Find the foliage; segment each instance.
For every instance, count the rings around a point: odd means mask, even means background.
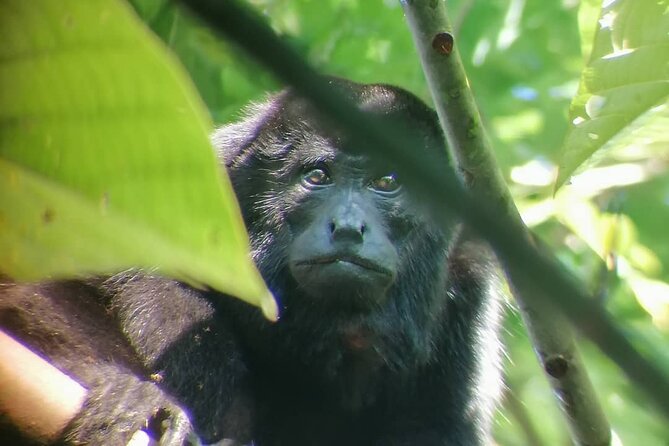
[[[29,279],[115,271],[133,266],[157,267],[159,271],[198,284],[207,284],[261,305],[263,298],[271,314],[274,305],[248,255],[248,243],[230,184],[222,179],[207,137],[212,125],[188,78],[124,3],[112,0],[54,2],[46,0],[38,2],[7,1],[0,4],[0,29],[4,39],[0,51],[0,93],[2,120],[0,139],[0,272],[16,279]]]
[[[669,14],[662,14],[668,6],[655,0],[642,0],[634,3],[622,1],[607,3],[599,19],[596,31],[590,61],[582,73],[579,91],[572,103],[570,117],[574,124],[568,132],[556,186],[561,186],[579,165],[596,151],[623,149],[630,147],[653,150],[653,146],[660,148],[669,145],[669,136],[666,131],[669,121],[669,81],[667,73],[669,66],[669,40],[666,35],[669,28]]]
[[[567,110],[578,89],[580,74],[598,24],[599,2],[587,1],[579,12],[578,1],[548,2],[526,2],[522,0],[453,1],[448,4],[469,77],[500,160],[526,222],[594,292],[622,324],[634,325],[658,349],[647,353],[669,369],[669,358],[661,351],[669,335],[666,282],[669,277],[662,266],[669,264],[669,242],[662,224],[669,218],[669,181],[660,175],[666,171],[667,148],[657,143],[651,150],[633,150],[629,146],[604,150],[596,167],[589,168],[553,196],[558,161],[566,155],[560,148],[570,128]],[[387,82],[405,87],[429,101],[423,75],[397,1],[372,2],[361,0],[255,0],[250,2],[265,14],[272,26],[313,64],[325,72],[364,82]],[[278,88],[271,78],[235,48],[217,40],[203,27],[166,3],[149,14],[144,12],[156,3],[149,0],[132,1],[153,28],[174,49],[191,74],[217,121],[229,122],[247,101],[261,99],[268,88]],[[588,367],[618,437],[626,444],[658,444],[669,435],[666,425],[645,403],[620,373],[587,343],[583,347]],[[545,444],[566,444],[568,438],[549,389],[539,369],[518,317],[512,313],[507,320],[509,361],[506,371],[512,388],[525,404],[526,413]],[[496,434],[499,444],[517,444],[525,436],[517,412],[501,409]],[[628,0],[614,2],[621,11],[623,23],[630,23],[624,14],[639,13]],[[665,124],[651,135],[660,142]],[[630,130],[620,127],[620,135],[630,135]],[[661,27],[660,19],[646,27]],[[629,169],[642,175],[629,176]],[[578,25],[587,27],[579,34]]]
[[[17,0],[0,5],[0,33],[5,43],[0,49],[0,112],[4,118],[0,138],[0,266],[16,265],[17,246],[5,240],[44,240],[51,243],[49,264],[43,250],[24,244],[21,256],[42,268],[98,270],[129,264],[152,264],[164,258],[167,272],[208,282],[243,263],[215,243],[208,255],[184,250],[206,244],[214,227],[223,238],[239,220],[220,204],[229,198],[228,183],[216,183],[212,155],[195,147],[206,145],[207,118],[190,99],[180,73],[129,18],[107,21],[103,12],[126,15],[112,0],[53,2],[42,0],[38,9]],[[669,243],[665,222],[669,220],[669,146],[667,142],[667,0],[608,0],[601,20],[598,0],[552,2],[451,0],[448,5],[467,72],[502,167],[525,221],[577,276],[584,280],[621,325],[634,327],[656,350],[645,353],[669,371],[669,356],[663,351],[669,338]],[[320,70],[364,82],[385,82],[400,85],[428,99],[422,72],[399,6],[395,0],[251,0],[252,4],[265,13],[272,26]],[[229,122],[249,100],[258,100],[278,84],[236,48],[226,44],[166,0],[130,0],[141,18],[166,42],[187,69],[216,122]],[[565,429],[516,313],[510,312],[507,322],[508,384],[525,406],[523,414],[506,404],[499,413],[496,435],[499,444],[518,445],[529,429],[520,421],[527,416],[545,445],[567,444]],[[589,344],[582,344],[588,368],[617,435],[623,444],[660,445],[669,437],[669,429],[612,365]],[[128,180],[116,176],[119,162],[131,162],[144,188],[121,188]],[[587,158],[592,162],[554,195],[558,159],[561,163],[560,183]],[[82,39],[87,45],[58,47],[73,40],[55,40],[59,30],[64,39]],[[17,10],[33,20],[18,27]],[[217,265],[206,279],[184,265],[196,266],[200,274]],[[568,111],[572,98],[571,119],[586,127],[571,126]],[[242,246],[238,236],[230,235],[234,247]],[[66,246],[75,247],[70,257],[62,254]],[[86,259],[86,269],[69,259]],[[108,53],[124,41],[123,52]],[[206,268],[193,260],[209,258]],[[90,145],[95,144],[97,158],[92,157]]]

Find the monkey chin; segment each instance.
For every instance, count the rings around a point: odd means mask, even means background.
[[[331,256],[296,261],[291,264],[291,273],[301,288],[309,297],[318,301],[320,305],[330,306],[338,311],[353,312],[369,312],[382,305],[386,298],[388,290],[395,278],[394,272],[382,266],[367,259]]]

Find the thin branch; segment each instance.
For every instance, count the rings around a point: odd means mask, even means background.
[[[32,438],[47,441],[54,441],[65,426],[79,411],[86,395],[87,391],[79,384],[5,333],[0,330],[0,410],[0,414],[7,417],[17,427]]]
[[[507,380],[507,388],[504,393],[503,398],[503,403],[505,407],[518,424],[519,427],[525,438],[525,444],[533,446],[544,446],[545,444],[539,432],[536,428],[526,408],[521,400],[517,396],[516,386]]]
[[[655,364],[645,359],[633,346],[600,305],[590,299],[583,286],[564,270],[555,258],[538,251],[524,232],[519,232],[507,213],[499,213],[499,203],[491,202],[488,196],[476,196],[463,188],[455,178],[446,174],[439,162],[428,156],[418,160],[407,149],[414,141],[410,135],[384,126],[364,115],[343,98],[333,93],[325,80],[290,47],[276,36],[269,26],[254,12],[236,0],[182,0],[186,5],[214,29],[238,44],[281,79],[318,106],[322,113],[349,131],[357,147],[364,147],[367,153],[388,160],[401,167],[413,190],[431,200],[435,214],[446,221],[451,212],[456,213],[472,228],[488,240],[514,276],[514,283],[523,283],[523,288],[546,291],[527,295],[560,311],[607,355],[623,369],[628,376],[657,406],[669,419],[669,380]],[[445,203],[442,196],[450,197]]]
[[[495,160],[491,146],[484,129],[448,22],[444,1],[415,0],[402,2],[405,15],[413,36],[441,123],[446,135],[453,156],[468,186],[476,192],[499,204],[497,211],[504,213],[518,234],[523,234],[530,240],[529,232],[521,219]],[[611,440],[610,428],[576,346],[571,328],[563,317],[559,317],[547,306],[542,304],[548,297],[539,299],[529,295],[531,289],[520,285],[513,272],[506,268],[507,276],[539,359],[554,391],[559,405],[565,415],[575,444],[582,445],[608,445]],[[541,287],[533,286],[534,292],[543,293]]]

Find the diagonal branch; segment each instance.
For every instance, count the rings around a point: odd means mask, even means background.
[[[496,211],[505,214],[517,233],[523,234],[531,244],[531,235],[521,219],[495,161],[493,151],[484,129],[448,22],[444,1],[415,1],[401,1],[408,24],[412,33],[442,126],[447,138],[449,148],[468,187],[498,204]],[[528,289],[517,280],[509,264],[505,262],[506,274],[523,319],[531,337],[535,350],[567,421],[574,443],[580,445],[608,445],[611,440],[610,427],[601,407],[577,348],[571,328],[562,316],[557,316],[544,302],[550,300],[546,295],[539,299],[530,296],[530,292],[545,293],[538,285]]]

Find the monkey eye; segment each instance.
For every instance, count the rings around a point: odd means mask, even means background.
[[[326,170],[322,168],[314,168],[306,172],[306,173],[303,177],[303,182],[309,185],[316,186],[321,186],[330,184],[332,181],[330,176]]]
[[[370,187],[376,191],[384,193],[391,193],[395,192],[399,190],[401,186],[395,174],[390,174],[381,177],[374,180],[370,183]]]

